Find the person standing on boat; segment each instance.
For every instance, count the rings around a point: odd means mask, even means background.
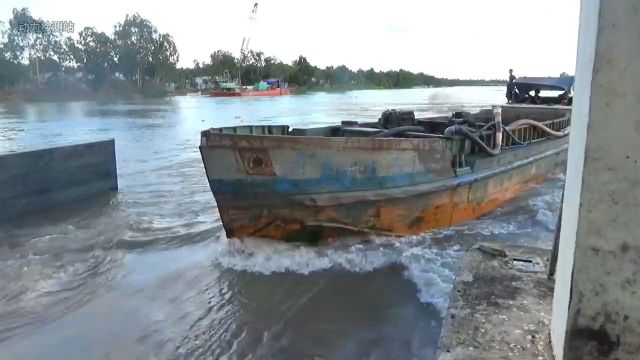
[[[506,93],[506,96],[508,103],[511,103],[513,100],[514,84],[514,80],[515,82],[517,76],[513,75],[513,69],[509,69],[509,75]]]

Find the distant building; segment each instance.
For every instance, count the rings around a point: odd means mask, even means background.
[[[198,86],[196,86],[198,90],[208,89],[213,87],[213,80],[211,76],[201,76],[199,77],[195,77],[194,80],[197,85]]]

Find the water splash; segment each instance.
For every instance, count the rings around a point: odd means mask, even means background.
[[[442,314],[446,311],[449,295],[457,269],[467,249],[480,241],[507,241],[544,247],[550,244],[561,197],[562,178],[554,178],[549,182],[531,189],[507,204],[501,209],[486,217],[446,229],[433,231],[422,235],[401,238],[389,237],[375,237],[366,241],[348,240],[313,247],[259,239],[230,240],[222,236],[216,244],[213,261],[226,268],[263,274],[285,273],[289,272],[302,274],[339,269],[355,272],[366,272],[393,265],[400,265],[404,268],[403,275],[417,286],[417,295],[421,302],[433,304]]]
[[[337,244],[327,244],[315,247],[283,243],[260,239],[230,240],[222,237],[218,243],[214,258],[215,262],[227,268],[264,274],[283,273],[287,272],[305,274],[332,269],[339,269],[356,272],[367,272],[398,263],[405,268],[404,275],[418,286],[418,295],[421,301],[434,304],[440,311],[446,310],[448,294],[453,281],[455,268],[461,256],[461,247],[457,245],[447,249],[440,248],[431,242],[431,238],[441,236],[440,232],[428,235],[404,238],[376,238],[366,242],[347,241]]]
[[[561,204],[562,190],[558,189],[557,191],[553,191],[542,195],[531,197],[528,202],[531,207],[536,213],[535,219],[540,223],[548,230],[552,231],[556,228],[557,216]]]

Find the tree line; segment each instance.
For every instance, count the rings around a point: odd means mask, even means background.
[[[148,20],[137,14],[127,15],[123,21],[116,24],[112,33],[108,34],[91,27],[86,27],[77,32],[77,38],[63,36],[63,32],[48,30],[44,19],[33,17],[27,8],[13,10],[12,16],[7,23],[0,23],[0,88],[9,89],[21,85],[44,86],[42,75],[49,74],[47,80],[49,85],[60,79],[62,74],[81,73],[85,82],[94,90],[101,89],[113,79],[120,78],[139,88],[149,81],[160,83],[168,80],[175,71],[179,56],[177,48],[170,34],[162,33]]]
[[[207,61],[201,62],[194,60],[192,67],[178,67],[179,53],[172,36],[167,33],[162,33],[148,20],[138,14],[126,15],[124,21],[115,24],[113,32],[107,34],[92,27],[81,28],[75,37],[48,29],[46,21],[31,14],[28,8],[13,9],[11,18],[6,22],[0,22],[0,89],[8,90],[27,87],[64,87],[70,76],[75,75],[84,84],[95,91],[123,81],[136,88],[142,88],[148,84],[163,84],[172,83],[177,89],[195,87],[195,78],[221,75],[226,69],[234,78],[239,75],[244,85],[250,85],[267,78],[278,78],[300,87],[315,88],[404,88],[418,86],[441,86],[486,84],[491,81],[445,79],[422,73],[415,73],[401,69],[396,71],[352,70],[343,65],[320,68],[313,65],[302,55],[290,63],[286,63],[274,56],[266,56],[263,52],[250,50],[237,57],[228,51],[218,50],[212,53]],[[40,25],[34,28],[25,28],[25,24]]]
[[[282,79],[293,85],[312,88],[335,88],[339,89],[368,88],[407,88],[421,86],[434,86],[483,85],[501,83],[501,80],[472,80],[439,78],[422,72],[416,73],[401,69],[399,70],[377,71],[372,68],[367,70],[359,69],[355,71],[344,65],[336,66],[318,67],[310,64],[306,57],[301,55],[290,63],[286,63],[274,56],[266,56],[263,52],[250,50],[236,58],[230,51],[218,50],[210,55],[209,61],[202,62],[194,61],[194,68],[182,69],[190,78],[201,76],[220,75],[227,69],[234,78],[239,74],[243,85],[251,85],[263,79],[272,78]]]

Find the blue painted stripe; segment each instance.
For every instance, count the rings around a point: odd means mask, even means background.
[[[223,180],[210,180],[211,187],[214,192],[224,194],[270,193],[293,194],[300,194],[368,190],[372,190],[408,186],[427,183],[443,179],[434,173],[423,172],[421,173],[411,173],[386,176],[367,176],[357,177],[341,175],[335,176],[324,176],[312,179],[291,179],[279,177],[248,177],[243,179]]]

